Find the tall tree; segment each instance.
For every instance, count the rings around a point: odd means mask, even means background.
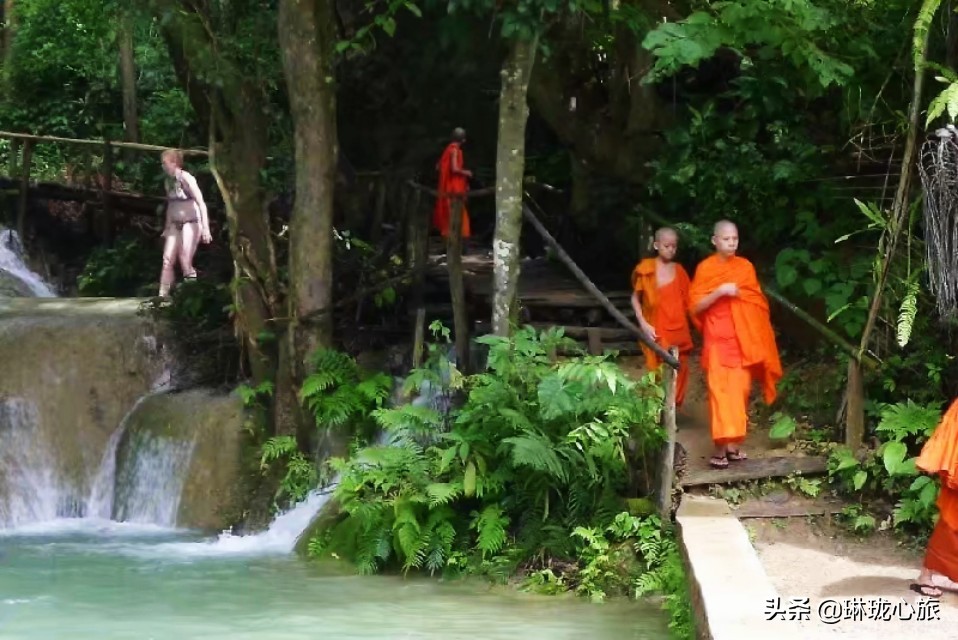
[[[136,70],[134,47],[134,21],[130,9],[124,7],[119,10],[117,35],[118,43],[120,79],[122,94],[124,127],[127,141],[137,142],[140,140],[139,125],[137,110]]]
[[[308,356],[317,348],[330,346],[332,338],[333,202],[337,163],[336,92],[334,61],[336,37],[332,0],[280,0],[278,30],[288,97],[294,126],[295,174],[295,197],[290,226],[288,316],[291,322],[280,347],[280,382],[276,392],[295,395],[295,389],[305,376]],[[292,400],[282,405],[293,406]]]

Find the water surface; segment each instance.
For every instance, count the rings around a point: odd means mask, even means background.
[[[668,637],[665,615],[649,604],[620,602],[595,605],[580,599],[519,594],[474,583],[443,583],[438,580],[357,575],[302,561],[285,553],[263,553],[247,545],[226,544],[156,527],[90,520],[68,520],[0,533],[0,639],[51,639],[142,640],[224,639],[237,640],[361,639],[580,640],[660,640]]]

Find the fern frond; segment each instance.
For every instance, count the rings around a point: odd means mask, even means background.
[[[477,548],[482,551],[484,556],[498,552],[503,546],[507,538],[506,529],[510,521],[508,517],[504,515],[502,508],[497,504],[489,504],[481,513],[473,512],[472,528],[477,532]]]
[[[918,280],[909,282],[906,294],[901,304],[897,327],[897,342],[900,347],[905,347],[909,342],[918,311],[917,300],[920,286]]]
[[[916,72],[922,72],[925,62],[925,57],[926,45],[930,28],[941,3],[941,0],[923,0],[922,4],[917,17],[915,21],[913,34],[913,56],[914,68]]]
[[[511,445],[512,461],[515,466],[527,466],[539,471],[542,471],[563,482],[567,480],[567,470],[560,462],[550,441],[543,436],[536,434],[528,434],[526,435],[502,439],[502,445]]]

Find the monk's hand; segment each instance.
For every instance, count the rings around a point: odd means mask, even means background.
[[[654,327],[650,324],[646,324],[641,327],[646,334],[654,341],[658,339],[657,333]]]
[[[722,285],[718,288],[720,295],[734,297],[738,295],[738,288],[736,284],[730,282]]]

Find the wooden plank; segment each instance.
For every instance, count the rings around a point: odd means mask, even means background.
[[[686,473],[679,483],[683,487],[740,482],[750,480],[787,476],[793,473],[799,473],[805,475],[826,473],[827,469],[827,457],[782,457],[750,459],[739,462],[732,462],[727,469],[687,469]]]
[[[732,511],[733,515],[741,519],[782,518],[833,514],[842,512],[844,505],[840,503],[828,501],[814,501],[788,502],[779,504],[760,500],[751,500],[744,503]]]

